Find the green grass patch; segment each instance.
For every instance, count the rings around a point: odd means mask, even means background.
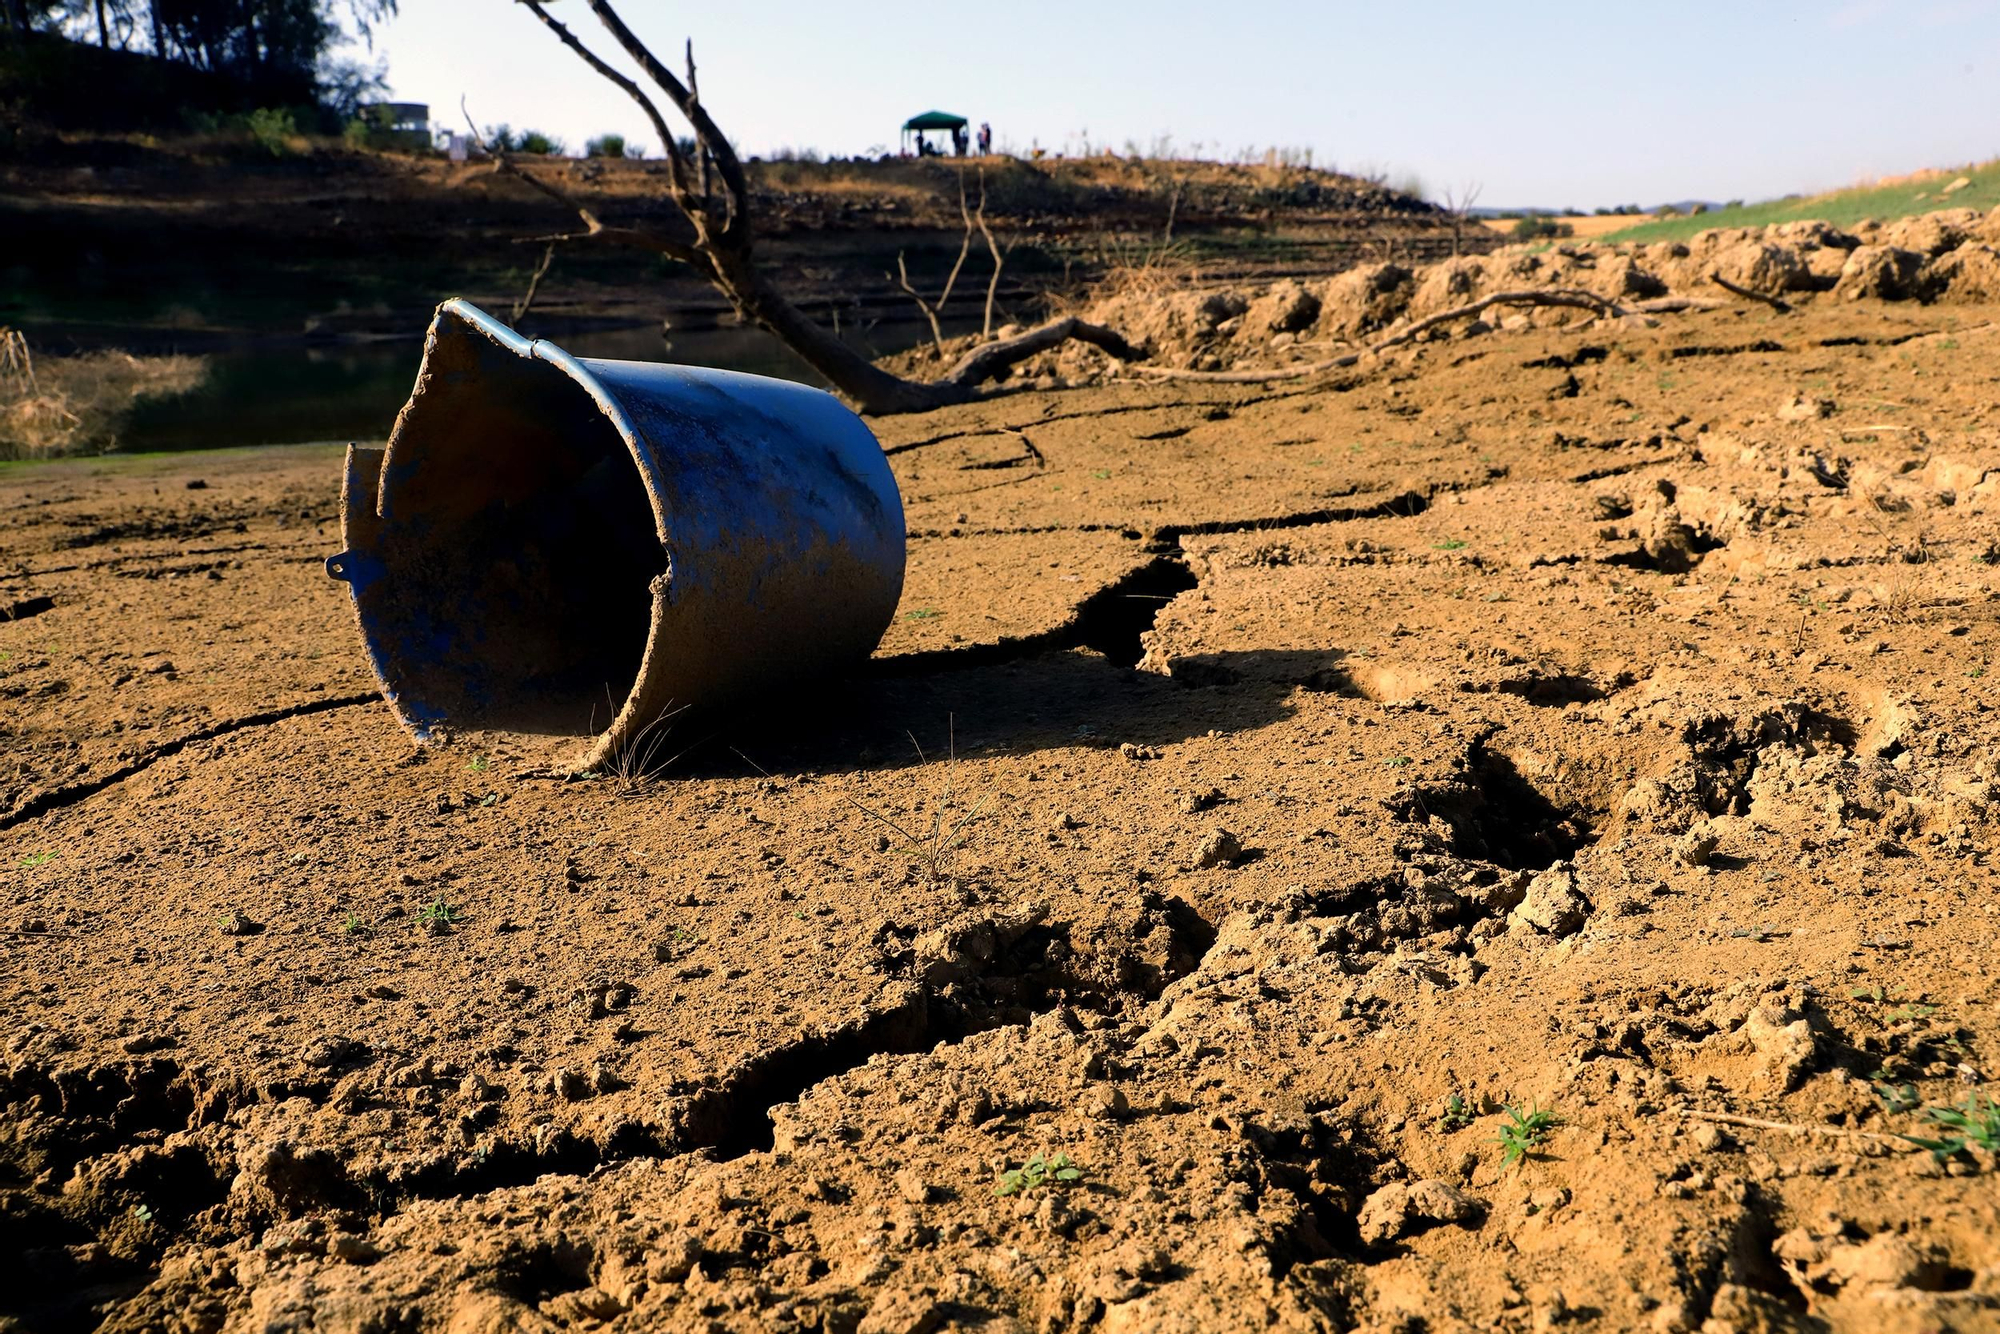
[[[1598,237],[1605,243],[1685,240],[1704,230],[1719,227],[1758,227],[1790,221],[1822,220],[1838,227],[1850,227],[1869,217],[1885,221],[1946,209],[1971,208],[1986,211],[2000,206],[2000,161],[1894,184],[1858,187],[1809,196],[1798,196],[1714,210],[1697,215],[1656,219]],[[1972,184],[1947,195],[1941,192],[1961,175]]]

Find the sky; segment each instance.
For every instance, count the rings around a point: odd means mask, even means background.
[[[1688,199],[1759,199],[1839,187],[1915,169],[2000,157],[2000,0],[1729,0],[1541,2],[1234,0],[1011,0],[1007,3],[886,4],[871,0],[616,0],[621,16],[673,68],[692,37],[705,105],[746,156],[790,147],[846,156],[895,147],[902,120],[933,107],[991,123],[999,147],[1075,152],[1084,144],[1219,157],[1274,147],[1311,149],[1314,164],[1419,179],[1433,197],[1477,184],[1481,206],[1594,207]],[[540,128],[579,151],[586,138],[614,130],[660,154],[636,105],[557,42],[530,10],[512,0],[401,0],[401,13],[374,36],[396,98],[430,103],[435,123],[458,127],[461,95],[479,124]],[[551,0],[549,10],[601,55],[631,68],[581,0]]]

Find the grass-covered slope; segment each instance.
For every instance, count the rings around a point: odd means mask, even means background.
[[[1845,227],[1871,217],[1885,221],[1941,209],[1967,207],[1985,210],[2000,206],[2000,160],[1954,172],[1926,173],[1889,182],[1806,196],[1796,196],[1741,206],[1717,209],[1691,216],[1660,218],[1599,237],[1609,242],[1679,240],[1712,227],[1753,227],[1812,218]],[[1962,177],[1970,183],[1946,194],[1946,188]]]

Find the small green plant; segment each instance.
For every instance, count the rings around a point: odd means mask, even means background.
[[[1869,1017],[1879,1025],[1886,1026],[1893,1024],[1921,1021],[1938,1012],[1939,1006],[1925,1001],[1921,995],[1913,996],[1899,989],[1892,991],[1880,985],[1856,989],[1850,992],[1851,999],[1861,1004],[1885,1007]]]
[[[1554,1129],[1564,1123],[1554,1111],[1535,1109],[1525,1110],[1509,1102],[1502,1109],[1508,1120],[1501,1126],[1497,1139],[1503,1151],[1503,1167],[1512,1166],[1532,1155],[1547,1143]]]
[[[1937,1161],[1941,1163],[1974,1147],[1989,1154],[2000,1154],[2000,1101],[1975,1092],[1953,1107],[1932,1107],[1924,1109],[1924,1115],[1946,1133],[1936,1138],[1903,1135],[1904,1140],[1930,1150]]]
[[[20,858],[18,864],[21,869],[34,869],[55,859],[56,853],[37,853],[26,855]]]
[[[1900,1114],[1916,1110],[1922,1103],[1921,1096],[1913,1083],[1905,1083],[1898,1085],[1886,1082],[1877,1082],[1874,1086],[1875,1092],[1887,1111]]]
[[[1395,756],[1384,761],[1387,767],[1396,768],[1403,768],[1408,767],[1414,763],[1413,758],[1408,756]]]
[[[1474,1123],[1475,1111],[1460,1094],[1454,1093],[1447,1098],[1444,1110],[1437,1123],[1438,1133],[1451,1133],[1468,1127]]]
[[[1461,539],[1449,539],[1433,544],[1433,549],[1441,551],[1450,551],[1462,549],[1468,545],[1466,541]]]
[[[917,608],[905,613],[905,619],[915,621],[924,621],[938,618],[941,614],[936,608]]]
[[[442,933],[462,919],[462,911],[439,896],[419,911],[416,919],[419,925],[434,933]]]
[[[627,153],[627,141],[621,134],[608,133],[586,141],[585,155],[594,158],[624,158]]]
[[[1111,476],[1110,470],[1094,470],[1092,473],[1093,478],[1100,480],[1109,480]]]
[[[1038,1152],[1019,1168],[1003,1171],[994,1192],[996,1196],[1004,1197],[1024,1193],[1048,1184],[1070,1185],[1082,1179],[1083,1171],[1074,1165],[1065,1153],[1059,1152],[1050,1158]]]
[[[483,755],[474,755],[465,766],[466,772],[477,773],[485,773],[491,769],[491,762],[489,758]]]

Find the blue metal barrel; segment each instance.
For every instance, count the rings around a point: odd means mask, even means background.
[[[349,447],[343,494],[343,551],[326,562],[329,575],[347,582],[369,656],[389,704],[420,743],[475,729],[588,741],[573,762],[588,769],[616,757],[659,719],[676,710],[738,704],[857,665],[871,653],[894,614],[905,570],[905,526],[898,487],[871,431],[830,394],[787,381],[687,366],[574,358],[546,341],[529,341],[461,299],[437,309],[414,390],[383,449]]]

